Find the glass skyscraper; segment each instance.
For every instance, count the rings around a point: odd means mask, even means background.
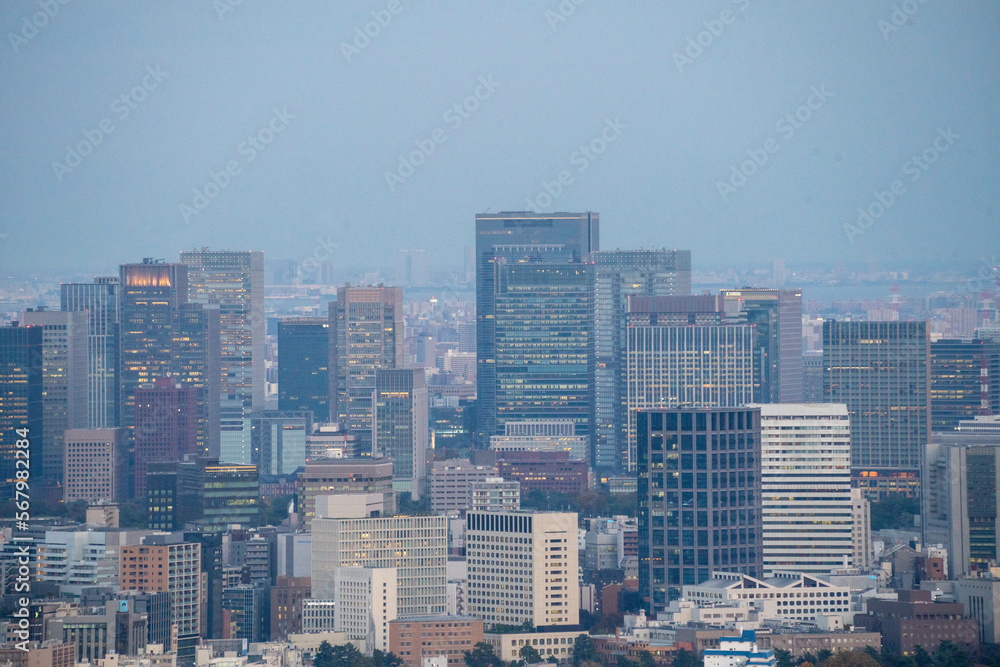
[[[1000,415],[1000,342],[984,339],[941,339],[930,344],[931,372],[930,387],[931,401],[931,427],[933,431],[949,431],[958,427],[960,421],[973,419],[976,415]]]
[[[318,422],[330,422],[330,325],[327,318],[287,318],[279,321],[277,331],[278,353],[278,410],[310,410]]]
[[[577,425],[577,434],[592,437],[594,406],[594,268],[592,261],[599,242],[599,219],[597,213],[558,213],[504,212],[476,215],[477,363],[477,431],[480,447],[487,447],[489,435],[503,434],[505,420],[571,418]]]
[[[393,466],[393,487],[398,492],[410,492],[413,499],[419,499],[424,492],[429,434],[428,409],[428,395],[424,369],[377,369],[375,375],[375,400],[373,442],[373,454],[391,458]]]
[[[619,250],[594,252],[593,258],[596,269],[595,288],[595,435],[593,447],[593,466],[604,471],[622,471],[627,463],[627,450],[623,426],[626,422],[627,373],[623,363],[626,342],[628,295],[662,296],[689,295],[691,289],[690,250]]]
[[[61,311],[88,311],[90,319],[88,347],[88,428],[109,428],[119,425],[118,406],[118,301],[119,277],[96,277],[93,283],[65,283],[61,285]]]
[[[12,497],[16,468],[17,441],[23,438],[23,433],[17,433],[21,429],[27,429],[30,443],[29,455],[31,460],[40,462],[32,465],[31,474],[41,474],[41,469],[36,472],[35,465],[41,468],[42,451],[43,399],[42,326],[20,326],[14,325],[0,327],[0,484],[3,497]]]

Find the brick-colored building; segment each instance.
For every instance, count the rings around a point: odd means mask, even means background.
[[[271,587],[270,598],[270,633],[271,641],[285,641],[290,634],[303,632],[302,613],[302,601],[311,595],[311,579],[307,577],[298,577],[278,576],[276,585]]]
[[[979,649],[979,624],[975,619],[966,617],[964,606],[960,603],[936,603],[931,601],[931,592],[926,590],[898,590],[898,600],[869,600],[867,604],[868,613],[855,615],[855,625],[870,631],[881,633],[883,646],[892,652],[906,656],[912,655],[918,645],[929,653],[935,653],[942,641],[949,641],[968,650]]]
[[[821,651],[826,650],[836,653],[841,651],[860,650],[870,647],[877,651],[881,652],[881,635],[877,632],[818,632],[767,634],[758,631],[757,635],[758,645],[761,650],[771,649],[775,651],[782,650],[788,651],[793,658],[801,658],[807,653],[815,655]]]
[[[152,592],[167,592],[171,594],[171,609],[172,621],[177,624],[179,636],[198,635],[200,631],[201,587],[201,544],[188,542],[170,542],[171,536],[157,534],[145,537],[142,545],[122,546],[120,552],[120,585],[123,590],[134,590]]]
[[[484,640],[484,624],[482,620],[469,616],[428,616],[394,620],[389,623],[389,641],[390,651],[401,659],[406,667],[421,667],[422,658],[445,655],[448,660],[448,667],[464,667],[464,652],[472,650],[477,643]]]
[[[504,451],[498,454],[499,475],[508,481],[516,481],[520,483],[522,497],[534,490],[554,491],[564,493],[576,493],[589,489],[589,474],[587,462],[570,460],[569,452]]]
[[[12,642],[0,647],[0,664],[7,664],[11,667],[75,667],[74,645],[56,640],[50,640],[42,643],[30,642],[28,652],[18,649]]]

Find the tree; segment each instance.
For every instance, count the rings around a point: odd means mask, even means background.
[[[646,650],[641,650],[638,655],[639,659],[639,667],[656,667],[656,663],[655,659],[653,655],[650,651]]]
[[[972,663],[969,657],[962,648],[950,641],[945,640],[941,642],[937,651],[934,657],[934,663],[939,667],[971,667]]]
[[[494,652],[492,645],[482,640],[476,644],[471,651],[465,651],[463,655],[465,663],[468,667],[503,667],[503,662]]]
[[[519,656],[524,662],[527,665],[537,664],[543,662],[543,660],[540,654],[535,647],[529,644],[524,644],[519,651]]]
[[[578,667],[585,662],[600,662],[600,655],[597,650],[592,638],[587,634],[580,634],[575,641],[573,651],[573,663],[574,667]]]
[[[403,667],[403,660],[391,652],[383,652],[376,648],[371,659],[373,663],[374,667]]]
[[[332,667],[369,667],[364,665],[366,659],[352,642],[333,647],[332,652],[333,658]]]
[[[332,646],[326,641],[322,641],[315,653],[313,663],[315,667],[334,667],[334,654]]]
[[[677,651],[674,656],[673,667],[700,667],[700,662],[695,653],[682,648]]]
[[[622,655],[617,658],[617,667],[639,667],[639,663],[636,661],[630,659],[623,655]]]
[[[774,651],[776,660],[776,667],[793,667],[792,655],[790,651],[782,649],[778,649]]]
[[[833,653],[828,649],[823,649],[817,652],[816,660],[817,664],[823,664],[832,657]]]
[[[842,651],[829,656],[821,663],[821,667],[880,667],[880,663],[871,654],[866,651]]]
[[[919,500],[915,498],[908,498],[900,494],[888,494],[885,498],[871,502],[871,530],[878,530],[890,528],[901,529],[914,529],[914,515],[920,514]]]

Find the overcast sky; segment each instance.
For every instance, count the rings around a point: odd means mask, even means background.
[[[473,243],[474,215],[488,210],[599,211],[602,249],[652,246],[692,249],[694,266],[767,265],[777,256],[788,264],[909,265],[939,261],[974,270],[980,256],[1000,250],[997,195],[1000,168],[1000,3],[927,0],[628,2],[556,0],[488,2],[204,0],[149,2],[3,0],[0,4],[0,268],[18,273],[33,270],[102,270],[149,255],[176,261],[178,251],[193,247],[262,249],[269,258],[306,258],[331,242],[344,265],[388,266],[397,249],[426,249],[437,263],[461,268],[463,247]],[[860,206],[873,216],[858,224]]]

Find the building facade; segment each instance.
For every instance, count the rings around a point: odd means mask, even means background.
[[[218,308],[206,308],[201,304],[187,303],[181,305],[174,314],[171,378],[194,390],[197,410],[196,433],[197,453],[202,456],[219,456],[221,432],[220,413],[221,352],[220,317]]]
[[[377,649],[384,653],[389,651],[389,623],[398,617],[398,585],[396,568],[348,567],[335,567],[334,575],[335,631],[345,633],[353,640],[364,642],[363,654],[370,655]]]
[[[299,475],[296,481],[296,509],[304,529],[309,530],[313,519],[316,515],[317,496],[357,494],[376,494],[381,495],[385,514],[394,514],[396,506],[391,461],[367,459],[339,459],[307,464],[303,473]]]
[[[372,445],[373,456],[387,457],[392,461],[394,490],[401,493],[408,492],[414,500],[419,499],[425,490],[429,432],[428,409],[428,397],[424,369],[377,369],[375,373],[375,388],[374,423]]]
[[[27,438],[29,461],[42,461],[43,399],[42,326],[20,326],[16,322],[10,326],[0,326],[0,415],[0,482],[6,497],[12,497],[17,473],[16,459],[24,457],[18,453]]]
[[[450,615],[409,618],[402,620],[396,620],[389,623],[389,651],[400,658],[405,667],[423,667],[423,657],[445,656],[447,660],[447,667],[464,667],[464,652],[473,650],[477,643],[484,641],[483,621],[475,617]]]
[[[163,377],[136,390],[134,404],[134,437],[135,447],[134,482],[135,498],[144,498],[146,490],[146,477],[151,463],[179,461],[187,454],[197,454],[197,427],[198,415],[196,390],[192,386],[183,385],[168,377]]]
[[[113,428],[119,424],[118,405],[118,354],[119,324],[118,311],[119,277],[96,277],[93,283],[63,283],[60,287],[61,311],[87,311],[89,319],[88,344],[88,428]]]
[[[489,435],[489,447],[497,452],[520,451],[567,451],[571,460],[588,461],[588,438],[576,435],[573,421],[568,419],[548,420],[507,421],[504,426],[505,431],[503,435]]]
[[[306,439],[312,431],[313,421],[313,412],[306,410],[263,410],[253,413],[250,418],[251,428],[251,464],[256,465],[260,474],[264,476],[277,476],[290,475],[306,464]]]
[[[311,411],[319,422],[330,421],[330,364],[331,360],[330,339],[330,324],[328,318],[286,318],[278,321],[278,410]]]
[[[64,501],[70,503],[81,500],[91,503],[102,501],[116,501],[123,498],[128,489],[128,453],[126,437],[121,428],[95,428],[91,429],[70,429],[65,432],[64,489]]]
[[[171,596],[171,622],[176,625],[179,637],[198,636],[201,628],[202,589],[200,564],[201,558],[200,545],[196,543],[175,541],[170,535],[152,535],[145,538],[142,544],[121,547],[120,557],[120,584],[123,589],[151,592],[168,592]]]
[[[933,431],[944,431],[956,429],[962,420],[971,420],[980,415],[1000,415],[1000,342],[986,339],[943,339],[930,343],[930,379],[931,427]]]

